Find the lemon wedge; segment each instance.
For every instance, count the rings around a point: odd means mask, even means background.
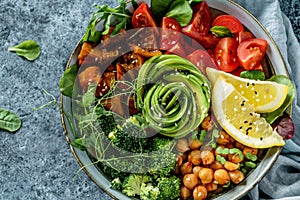
[[[212,108],[217,120],[223,129],[232,137],[237,141],[247,146],[255,148],[268,148],[274,146],[282,146],[286,143],[281,136],[275,131],[273,129],[269,123],[257,113],[255,112],[253,107],[247,99],[230,83],[224,78],[221,75],[217,80],[214,86],[212,94]]]
[[[272,112],[279,108],[283,103],[289,91],[289,86],[270,81],[264,81],[254,80],[238,77],[231,74],[227,73],[211,68],[207,68],[206,71],[209,79],[213,86],[220,75],[225,78],[227,82],[231,83],[249,102],[253,107],[255,112],[262,113],[267,113]]]

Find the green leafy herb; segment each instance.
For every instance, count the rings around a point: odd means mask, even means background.
[[[15,132],[20,129],[22,123],[21,120],[16,114],[9,110],[2,108],[0,108],[0,129],[2,129],[11,132]]]
[[[75,64],[66,69],[60,81],[59,87],[62,94],[69,97],[72,97],[73,91],[73,87],[77,76],[78,70],[78,68],[77,64]]]
[[[101,34],[106,36],[109,32],[111,27],[115,27],[112,33],[111,32],[111,36],[113,36],[119,33],[122,28],[126,29],[127,23],[130,21],[131,17],[130,13],[126,8],[126,2],[125,0],[121,0],[120,5],[116,8],[110,8],[107,4],[100,6],[96,6],[97,10],[93,13],[91,17],[84,36],[82,40],[82,42],[87,42],[85,41],[94,42],[98,42],[101,38]],[[99,30],[98,26],[100,21],[102,21],[104,25],[104,30]]]
[[[189,3],[185,0],[174,0],[170,5],[169,11],[167,12],[165,16],[168,17],[174,18],[182,27],[188,25],[192,18],[193,12],[193,11]]]
[[[170,5],[172,2],[172,0],[151,0],[151,10],[153,15],[157,21],[161,21],[161,20],[166,14],[169,10]]]
[[[33,40],[26,40],[24,41],[18,45],[13,47],[9,47],[8,50],[9,51],[15,52],[16,54],[25,58],[30,61],[34,61],[36,59],[40,56],[40,46]]]
[[[203,1],[204,0],[188,0],[188,1],[191,6],[192,7],[197,4]]]
[[[230,30],[226,27],[222,26],[213,26],[210,30],[212,33],[218,37],[222,38],[227,37],[233,37],[233,35]]]
[[[282,116],[285,111],[291,104],[295,96],[295,89],[294,85],[291,80],[287,77],[283,75],[278,75],[274,76],[267,80],[272,81],[289,86],[289,90],[285,100],[283,104],[276,110],[272,112],[268,113],[263,113],[262,115],[266,120],[268,123],[272,124],[278,117]]]
[[[260,80],[263,81],[265,80],[265,76],[264,72],[257,70],[246,70],[248,71],[244,71],[240,73],[240,77],[245,78],[256,80]]]
[[[157,21],[161,21],[161,20],[164,16],[174,18],[182,27],[188,25],[192,18],[193,12],[189,2],[185,0],[163,0],[165,1],[157,0],[152,0],[151,3],[151,9],[154,16]]]

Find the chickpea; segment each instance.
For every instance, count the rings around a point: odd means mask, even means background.
[[[243,152],[244,155],[248,154],[246,153],[251,153],[253,155],[257,155],[258,153],[258,149],[249,147],[244,147]]]
[[[182,156],[177,155],[176,160],[176,164],[177,166],[181,166],[183,162],[183,160]]]
[[[241,150],[243,150],[245,146],[242,144],[236,141],[235,143],[235,147]]]
[[[204,118],[201,124],[201,126],[204,130],[208,131],[212,130],[214,126],[213,125],[212,120],[210,115],[208,115],[208,116]]]
[[[212,169],[208,168],[203,168],[199,171],[199,175],[198,175],[202,183],[205,184],[212,182],[214,177],[214,173]]]
[[[203,168],[199,166],[195,166],[193,169],[193,174],[196,174],[194,175],[199,176],[199,171]]]
[[[205,184],[205,186],[208,192],[210,192],[214,191],[218,189],[218,185],[212,182],[211,183]]]
[[[201,161],[201,159],[200,154],[201,154],[200,150],[194,150],[190,152],[188,156],[188,161],[193,163],[195,165],[200,165]]]
[[[207,196],[207,189],[202,185],[197,186],[195,189],[194,187],[193,194],[193,199],[196,200],[204,200]]]
[[[230,178],[233,183],[237,184],[244,180],[245,176],[244,177],[244,173],[239,170],[235,170],[230,172],[229,173]]]
[[[224,169],[224,167],[221,162],[217,161],[214,161],[210,166],[211,169],[215,170],[220,169]]]
[[[219,184],[220,185],[224,185],[230,181],[230,178],[228,172],[224,169],[219,169],[214,172],[214,177],[215,183]]]
[[[213,163],[215,159],[215,158],[214,154],[210,151],[206,150],[203,150],[200,155],[201,156],[202,162],[204,165],[208,165]]]
[[[185,162],[187,163],[183,163],[180,167],[180,170],[182,175],[189,174],[193,172],[193,166],[191,162]]]
[[[188,157],[188,152],[184,152],[182,155],[183,162],[186,162]]]
[[[238,163],[242,162],[244,158],[243,159],[243,155],[241,159],[241,156],[238,154],[229,154],[228,156],[228,160],[234,163]]]
[[[230,140],[230,136],[223,130],[222,129],[219,133],[219,137],[216,142],[218,143],[216,144],[222,145],[226,145],[228,144]]]
[[[238,169],[239,167],[239,165],[229,161],[226,161],[224,165],[225,169],[227,169],[229,171],[233,171]]]
[[[194,174],[186,174],[185,176],[184,174],[183,181],[184,186],[188,188],[189,189],[194,189],[194,188],[198,183],[199,182],[198,177]]]
[[[195,139],[194,139],[190,141],[190,149],[191,149],[195,150],[200,148],[202,144],[203,143],[199,141],[201,140]]]
[[[183,139],[178,139],[176,146],[176,150],[179,152],[183,153],[189,150],[189,147],[187,139],[181,138]]]
[[[180,187],[180,196],[184,199],[188,199],[192,194],[192,190],[191,190],[183,185]]]

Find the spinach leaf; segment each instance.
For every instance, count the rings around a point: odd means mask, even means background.
[[[161,20],[166,14],[169,10],[169,8],[173,0],[151,0],[151,10],[153,15],[157,21],[161,21]]]
[[[188,25],[191,20],[193,15],[193,11],[189,3],[185,0],[174,0],[170,5],[170,6],[169,10],[165,16],[168,17],[174,18],[182,27]]]
[[[15,132],[20,128],[22,123],[20,118],[14,113],[11,111],[1,108],[0,109],[0,129],[2,129],[11,132]]]
[[[188,0],[188,1],[191,6],[192,7],[199,3],[203,1],[204,0]]]
[[[246,70],[248,71],[244,71],[240,73],[240,77],[249,79],[258,80],[264,81],[265,80],[265,76],[264,72],[257,70]]]
[[[60,81],[59,87],[62,94],[69,97],[72,97],[73,91],[73,87],[77,76],[78,70],[78,68],[77,64],[75,64],[66,69]]]
[[[233,37],[233,35],[230,30],[226,27],[222,26],[213,26],[210,30],[212,33],[218,37],[222,38],[227,37]]]
[[[267,80],[272,81],[289,86],[289,90],[286,98],[283,104],[276,110],[272,112],[268,113],[263,113],[262,115],[266,120],[267,122],[271,124],[279,117],[283,115],[285,111],[291,104],[295,96],[295,88],[291,80],[287,77],[283,75],[278,75],[274,76]]]
[[[9,47],[8,50],[9,51],[15,52],[16,54],[25,58],[30,61],[34,61],[36,59],[40,56],[40,46],[33,40],[26,40],[24,41],[18,45],[13,47]]]
[[[126,2],[125,0],[121,0],[120,5],[116,8],[110,8],[107,4],[100,6],[96,6],[96,10],[92,15],[89,22],[87,27],[86,32],[82,40],[82,42],[87,42],[85,41],[93,42],[95,43],[100,41],[101,37],[101,34],[106,36],[109,32],[112,26],[116,26],[116,28],[111,35],[112,36],[113,36],[119,33],[122,28],[126,29],[128,22],[130,22],[131,16],[130,12],[126,9]],[[99,30],[100,25],[100,21],[103,22],[104,30]]]

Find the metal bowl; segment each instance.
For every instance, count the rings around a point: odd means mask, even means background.
[[[288,75],[285,63],[281,54],[273,39],[267,31],[253,15],[245,9],[236,3],[230,0],[216,0],[207,2],[210,8],[217,12],[224,12],[234,16],[239,19],[248,30],[253,33],[254,36],[258,38],[263,38],[267,40],[269,45],[266,53],[267,55],[267,64],[271,74],[279,74]],[[260,181],[273,165],[282,150],[282,147],[273,147],[264,151],[264,155],[262,155],[262,159],[258,166],[246,177],[244,181],[239,184],[232,189],[224,192],[213,197],[213,199],[238,199],[245,195]],[[125,200],[129,198],[120,192],[110,188],[110,183],[102,173],[98,170],[96,166],[91,165],[92,161],[86,152],[70,146],[70,148],[74,156],[87,175],[101,188],[114,199],[120,199]],[[62,109],[72,115],[72,103],[71,99],[65,96],[61,95],[61,116],[63,128],[68,142],[75,140],[71,131],[71,126],[66,116],[63,114]],[[81,45],[79,42],[73,51],[67,64],[67,68],[77,62],[77,57],[80,51]],[[150,1],[146,2],[150,5]],[[128,4],[129,8],[132,5]]]

